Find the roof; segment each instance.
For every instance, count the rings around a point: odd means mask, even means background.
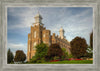
[[[37,13],[35,17],[39,17],[42,18],[42,17],[38,12],[38,15]]]

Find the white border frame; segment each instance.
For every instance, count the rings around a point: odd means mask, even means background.
[[[55,69],[69,69],[73,68],[76,69],[80,68],[85,69],[94,69],[98,67],[97,64],[97,55],[96,57],[97,53],[97,49],[98,45],[97,47],[98,43],[97,45],[98,41],[97,42],[98,31],[99,27],[96,18],[97,20],[97,11],[96,13],[97,9],[97,3],[79,3],[81,4],[77,3],[65,3],[67,2],[63,3],[65,2],[61,3],[51,3],[53,4],[49,3],[23,3],[25,2],[19,3],[8,3],[4,2],[3,4],[2,2],[2,19],[1,23],[3,24],[2,28],[3,26],[2,30],[3,28],[3,36],[2,34],[3,40],[2,39],[3,46],[2,44],[3,48],[2,47],[3,52],[2,52],[3,54],[2,59],[3,63],[2,68],[5,69],[32,69],[37,68],[35,69],[42,68],[48,69],[46,68]],[[55,7],[53,6],[60,7],[66,7],[64,6],[71,7],[93,7],[93,20],[94,18],[93,27],[93,36],[96,36],[93,41],[94,43],[93,42],[93,47],[95,47],[95,50],[94,48],[93,53],[96,53],[94,54],[93,55],[93,64],[7,64],[7,50],[6,52],[7,44],[7,11],[6,13],[8,5],[10,7],[14,6],[12,7],[28,7],[30,6],[39,7],[43,6],[41,7]],[[5,20],[6,18],[6,22]]]

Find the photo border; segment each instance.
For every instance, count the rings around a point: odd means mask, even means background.
[[[51,69],[55,70],[59,69],[64,70],[78,70],[83,69],[80,71],[84,70],[82,71],[87,70],[92,70],[96,71],[94,70],[98,69],[98,58],[97,60],[98,56],[100,58],[98,55],[98,53],[100,49],[99,50],[96,48],[99,48],[98,43],[99,45],[98,39],[99,41],[98,37],[99,33],[98,29],[99,31],[99,26],[97,18],[98,18],[98,4],[95,2],[92,3],[88,2],[65,2],[62,0],[63,1],[58,0],[61,2],[55,2],[57,1],[53,2],[54,1],[50,2],[50,0],[47,0],[43,2],[39,1],[38,2],[34,0],[32,2],[30,1],[24,0],[18,1],[14,1],[12,0],[10,3],[10,0],[5,0],[7,1],[2,1],[0,2],[1,8],[2,11],[0,11],[1,19],[0,18],[1,22],[0,27],[1,28],[0,32],[3,34],[0,34],[0,37],[1,43],[0,43],[2,48],[0,48],[1,49],[1,53],[2,55],[0,56],[1,60],[0,59],[1,63],[1,66],[0,66],[2,69],[2,70],[6,69],[5,70],[13,69],[11,70],[30,70],[30,69],[35,71],[39,69],[40,70],[42,69],[40,68],[45,69],[46,69],[46,71]],[[93,21],[94,19],[93,24],[94,22],[93,27],[93,36],[96,36],[93,39],[93,47],[95,47],[93,51],[93,53],[96,53],[94,54],[93,55],[93,64],[7,64],[7,9],[8,5],[10,7],[14,6],[12,7],[16,6],[15,7],[25,6],[24,7],[30,6],[39,7],[43,6],[41,7],[65,7],[63,6],[72,7],[93,7]],[[78,0],[74,0],[76,1]],[[49,2],[46,2],[47,1]]]

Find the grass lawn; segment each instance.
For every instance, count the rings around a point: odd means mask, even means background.
[[[93,60],[75,60],[67,61],[69,60],[65,60],[63,61],[51,62],[39,63],[29,63],[30,64],[93,64]],[[27,64],[28,64],[28,63],[27,63]]]

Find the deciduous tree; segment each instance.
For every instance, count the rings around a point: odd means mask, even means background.
[[[83,55],[87,53],[86,52],[88,46],[85,39],[80,37],[76,37],[70,42],[71,46],[71,51],[72,55],[76,58],[80,58],[85,56]]]
[[[35,56],[41,59],[42,58],[44,58],[47,54],[48,46],[46,44],[42,43],[40,45],[39,43],[36,47],[36,52]]]
[[[16,62],[24,62],[26,60],[26,56],[24,52],[21,50],[17,50],[16,53],[14,60]]]
[[[34,55],[30,61],[32,63],[41,63],[45,62],[45,57],[47,56],[48,46],[46,44],[43,43],[39,44],[35,46],[36,50],[35,57]]]
[[[60,44],[53,44],[49,47],[47,55],[49,56],[47,57],[54,58],[56,56],[61,58],[61,55],[62,57],[64,53],[63,52],[60,46],[58,45]]]

